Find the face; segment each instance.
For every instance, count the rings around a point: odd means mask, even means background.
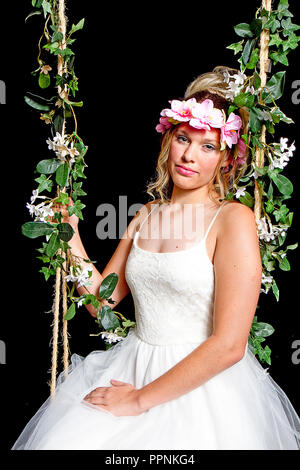
[[[218,129],[204,130],[198,130],[188,125],[188,123],[184,123],[177,126],[172,138],[168,161],[168,169],[175,186],[182,189],[196,189],[208,185],[214,174],[217,165],[221,158],[224,158],[224,151],[220,152],[220,132]],[[226,160],[221,164],[226,165]]]

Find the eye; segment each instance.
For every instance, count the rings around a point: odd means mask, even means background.
[[[176,137],[177,141],[186,143],[188,142],[188,138],[187,137],[183,135],[177,134]]]
[[[216,147],[214,145],[208,144],[204,144],[204,146],[208,151],[212,151],[216,150]]]

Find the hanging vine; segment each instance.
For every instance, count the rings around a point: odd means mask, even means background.
[[[267,74],[277,64],[288,66],[288,54],[297,47],[300,39],[295,33],[300,27],[291,21],[293,15],[289,10],[289,0],[280,0],[277,5],[277,9],[271,10],[271,0],[263,0],[261,7],[257,9],[254,19],[249,23],[241,23],[234,27],[235,33],[243,39],[228,46],[238,57],[240,72],[233,80],[229,77],[225,77],[229,83],[230,91],[228,96],[233,102],[229,112],[241,107],[246,108],[250,115],[249,128],[249,136],[244,135],[251,159],[243,176],[239,181],[244,186],[235,186],[235,191],[228,194],[226,199],[237,198],[249,207],[254,207],[257,223],[263,271],[261,292],[266,293],[272,291],[277,301],[279,300],[279,290],[274,274],[275,270],[290,271],[290,265],[287,255],[288,250],[297,249],[298,243],[286,245],[287,231],[292,224],[293,212],[290,212],[285,202],[292,197],[293,183],[282,174],[295,150],[294,142],[289,146],[287,138],[281,137],[279,142],[266,142],[266,135],[272,138],[275,132],[275,126],[281,122],[289,124],[294,122],[279,108],[277,101],[283,95],[286,71],[276,71],[266,82]],[[271,364],[271,351],[268,346],[262,347],[265,338],[274,332],[274,328],[269,324],[258,321],[255,315],[249,338],[249,345],[253,353],[258,355],[261,361]],[[244,73],[251,71],[251,76]]]
[[[39,161],[36,166],[36,171],[40,175],[34,180],[38,187],[33,190],[30,202],[26,206],[34,218],[34,222],[27,222],[22,225],[22,233],[29,238],[46,237],[46,240],[38,250],[39,254],[38,259],[44,264],[40,270],[46,280],[55,275],[55,290],[53,340],[51,393],[55,390],[56,365],[57,359],[60,287],[62,287],[63,298],[64,369],[68,368],[68,353],[66,325],[75,315],[78,308],[90,304],[95,308],[97,313],[96,322],[100,330],[96,335],[101,335],[105,341],[106,348],[111,347],[114,341],[120,340],[127,335],[129,328],[136,324],[104,304],[104,300],[113,305],[112,294],[118,281],[117,273],[112,273],[105,278],[101,284],[97,295],[90,293],[88,288],[92,270],[91,265],[94,261],[73,255],[68,242],[73,237],[74,231],[70,224],[62,222],[62,214],[52,209],[59,205],[67,208],[69,216],[75,215],[83,221],[83,210],[85,206],[81,199],[86,193],[82,187],[83,181],[86,177],[84,171],[86,167],[85,158],[88,148],[79,135],[76,114],[74,108],[83,106],[83,101],[74,101],[78,89],[78,80],[74,67],[75,53],[71,48],[75,41],[74,34],[84,27],[84,17],[66,32],[66,19],[64,11],[64,0],[32,0],[32,5],[35,9],[26,17],[26,21],[37,14],[44,18],[43,32],[38,42],[37,68],[32,73],[38,80],[40,90],[55,89],[52,97],[48,98],[29,92],[25,94],[25,102],[40,113],[40,119],[50,127],[51,137],[46,141],[48,148],[55,156]],[[75,285],[85,287],[87,293],[77,297],[75,291]],[[73,121],[73,129],[70,133],[65,132],[66,122]],[[57,61],[57,73],[54,73],[55,67]],[[69,205],[71,197],[73,204]],[[37,203],[38,198],[43,201]]]

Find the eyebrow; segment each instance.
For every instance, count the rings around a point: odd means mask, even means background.
[[[211,139],[205,138],[204,141],[208,143],[213,143],[217,145],[219,144],[219,142],[213,139]],[[189,133],[186,132],[186,131],[178,129],[177,132],[177,133],[181,133],[188,137],[189,137]]]

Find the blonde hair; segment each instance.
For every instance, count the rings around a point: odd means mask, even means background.
[[[227,71],[231,75],[238,73],[238,70],[223,66],[217,66],[212,71],[200,75],[192,82],[188,86],[184,95],[184,101],[194,97],[198,103],[208,99],[212,99],[215,108],[222,109],[227,113],[231,102],[226,99],[226,95],[228,92],[228,84],[225,82],[223,72]],[[208,188],[210,199],[215,203],[219,204],[233,188],[233,185],[236,184],[243,175],[247,167],[248,147],[246,151],[246,160],[243,165],[239,165],[236,160],[238,149],[238,144],[232,146],[232,149],[226,148],[216,167],[213,177]],[[160,199],[156,202],[169,204],[173,187],[173,182],[168,170],[168,160],[171,143],[176,126],[174,126],[166,131],[162,138],[161,145],[161,149],[158,158],[155,176],[147,185],[146,192],[155,200],[157,195]],[[249,112],[244,108],[239,108],[233,112],[240,115],[242,122],[242,127],[239,135],[248,134]],[[231,164],[224,168],[222,164],[228,157],[231,152],[233,159]],[[218,198],[214,197],[216,192],[219,196]]]

